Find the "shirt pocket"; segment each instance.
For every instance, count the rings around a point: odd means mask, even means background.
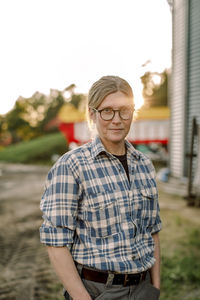
[[[119,232],[120,228],[121,217],[118,203],[117,199],[117,195],[113,191],[107,192],[103,191],[100,193],[91,193],[87,195],[87,200],[82,212],[82,217],[88,232],[91,237],[107,237]]]
[[[156,217],[158,212],[158,196],[156,187],[152,186],[141,186],[135,199],[134,204],[134,213],[138,222],[139,223],[143,226],[150,229],[151,227],[155,222]]]

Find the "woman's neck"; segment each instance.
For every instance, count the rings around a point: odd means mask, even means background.
[[[123,142],[119,144],[120,143],[107,143],[105,144],[102,140],[102,144],[103,143],[106,150],[111,153],[111,154],[120,156],[121,155],[125,155],[126,153],[126,149],[124,140]]]

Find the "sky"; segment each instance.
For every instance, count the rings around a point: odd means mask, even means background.
[[[140,78],[146,71],[161,72],[171,66],[171,49],[172,45],[171,38],[171,13],[167,0],[2,0],[0,6],[0,114],[4,114],[13,108],[15,102],[19,96],[30,97],[37,91],[48,95],[51,89],[63,90],[72,83],[77,86],[77,92],[87,93],[94,81],[105,75],[117,75],[127,80],[133,88],[136,107],[142,105],[142,86]]]

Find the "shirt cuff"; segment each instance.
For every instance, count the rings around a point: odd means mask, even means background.
[[[45,244],[49,246],[60,247],[66,246],[70,248],[73,242],[73,239],[74,231],[67,228],[49,227],[42,225],[40,228],[40,239],[41,243]]]
[[[162,222],[158,223],[153,226],[152,227],[151,234],[154,234],[158,232],[162,229],[162,223],[160,223]]]

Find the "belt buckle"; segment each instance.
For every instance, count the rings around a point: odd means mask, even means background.
[[[128,274],[125,274],[123,286],[126,287],[129,281],[129,279]]]

